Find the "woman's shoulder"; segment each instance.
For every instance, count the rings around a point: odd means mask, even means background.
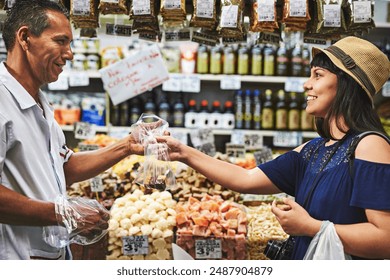
[[[356,148],[355,153],[355,158],[372,162],[376,162],[381,163],[390,164],[390,145],[388,141],[379,135],[372,134],[368,135],[361,139]]]

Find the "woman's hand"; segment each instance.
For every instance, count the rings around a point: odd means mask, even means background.
[[[312,218],[304,208],[294,201],[285,197],[283,200],[283,204],[277,204],[276,201],[273,201],[271,210],[276,217],[285,232],[290,235],[297,236],[309,236],[313,237],[320,229],[321,221]]]

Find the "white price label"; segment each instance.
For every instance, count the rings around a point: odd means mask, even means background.
[[[69,88],[69,86],[68,75],[64,73],[61,73],[58,77],[57,81],[53,82],[48,84],[48,89],[51,90],[68,90]]]
[[[104,187],[102,178],[99,174],[99,176],[94,177],[90,179],[90,184],[92,193],[93,192],[102,192],[104,191]]]
[[[219,239],[205,239],[203,240],[195,240],[195,255],[196,259],[221,259],[222,257],[222,251],[221,240]]]
[[[186,75],[182,77],[181,86],[181,90],[184,92],[196,92],[196,93],[200,92],[201,84],[200,78],[199,75]]]
[[[382,96],[386,97],[390,97],[390,82],[386,82],[382,89]]]
[[[182,75],[180,74],[170,74],[169,77],[169,79],[162,84],[162,89],[165,91],[180,92],[182,88]]]
[[[234,90],[241,89],[241,77],[237,75],[223,75],[220,82],[220,88],[224,90]]]
[[[245,146],[243,145],[228,143],[226,143],[226,145],[225,152],[228,157],[239,158],[245,158],[246,152]]]
[[[247,150],[257,150],[262,148],[263,146],[263,138],[261,135],[252,133],[250,134],[244,134],[244,144]]]
[[[95,126],[85,122],[76,122],[75,124],[74,135],[75,139],[88,139],[92,138],[96,135],[96,131]]]
[[[71,72],[69,76],[69,86],[73,87],[82,86],[89,86],[90,84],[88,73],[84,72]]]
[[[307,80],[307,78],[300,78],[289,77],[286,81],[284,90],[288,92],[304,92],[304,88],[303,86],[304,84]]]
[[[273,138],[273,145],[279,147],[295,147],[301,145],[303,137],[301,132],[276,132]]]
[[[140,236],[126,236],[122,237],[123,247],[123,254],[126,255],[140,255],[149,254],[149,250],[148,237],[147,235],[142,235]]]

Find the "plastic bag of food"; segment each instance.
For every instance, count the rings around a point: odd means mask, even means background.
[[[131,132],[136,140],[144,146],[145,161],[140,169],[135,182],[147,188],[151,188],[161,190],[169,189],[175,185],[175,178],[172,166],[170,161],[167,144],[163,143],[158,143],[156,137],[159,136],[163,136],[169,125],[168,122],[155,115],[142,114],[137,122],[133,124]]]

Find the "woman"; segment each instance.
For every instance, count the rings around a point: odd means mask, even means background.
[[[357,146],[353,168],[354,173],[350,173],[347,151],[351,142],[359,133],[372,130],[384,133],[379,119],[373,107],[373,97],[388,79],[390,74],[390,64],[388,58],[370,42],[352,36],[341,39],[333,45],[324,50],[314,48],[311,75],[303,87],[308,94],[306,111],[315,116],[317,129],[320,136],[271,161],[249,170],[212,158],[169,137],[161,137],[159,141],[167,143],[171,151],[170,156],[172,160],[182,161],[217,183],[236,191],[244,193],[269,194],[284,192],[295,197],[295,201],[288,199],[284,200],[285,206],[281,208],[273,204],[272,210],[285,231],[296,238],[292,259],[303,259],[311,240],[320,229],[322,221],[327,220],[334,223],[336,231],[343,244],[345,253],[355,258],[375,259],[390,258],[390,190],[389,186],[390,174],[390,147],[385,139],[377,135],[369,135],[363,138]]]

